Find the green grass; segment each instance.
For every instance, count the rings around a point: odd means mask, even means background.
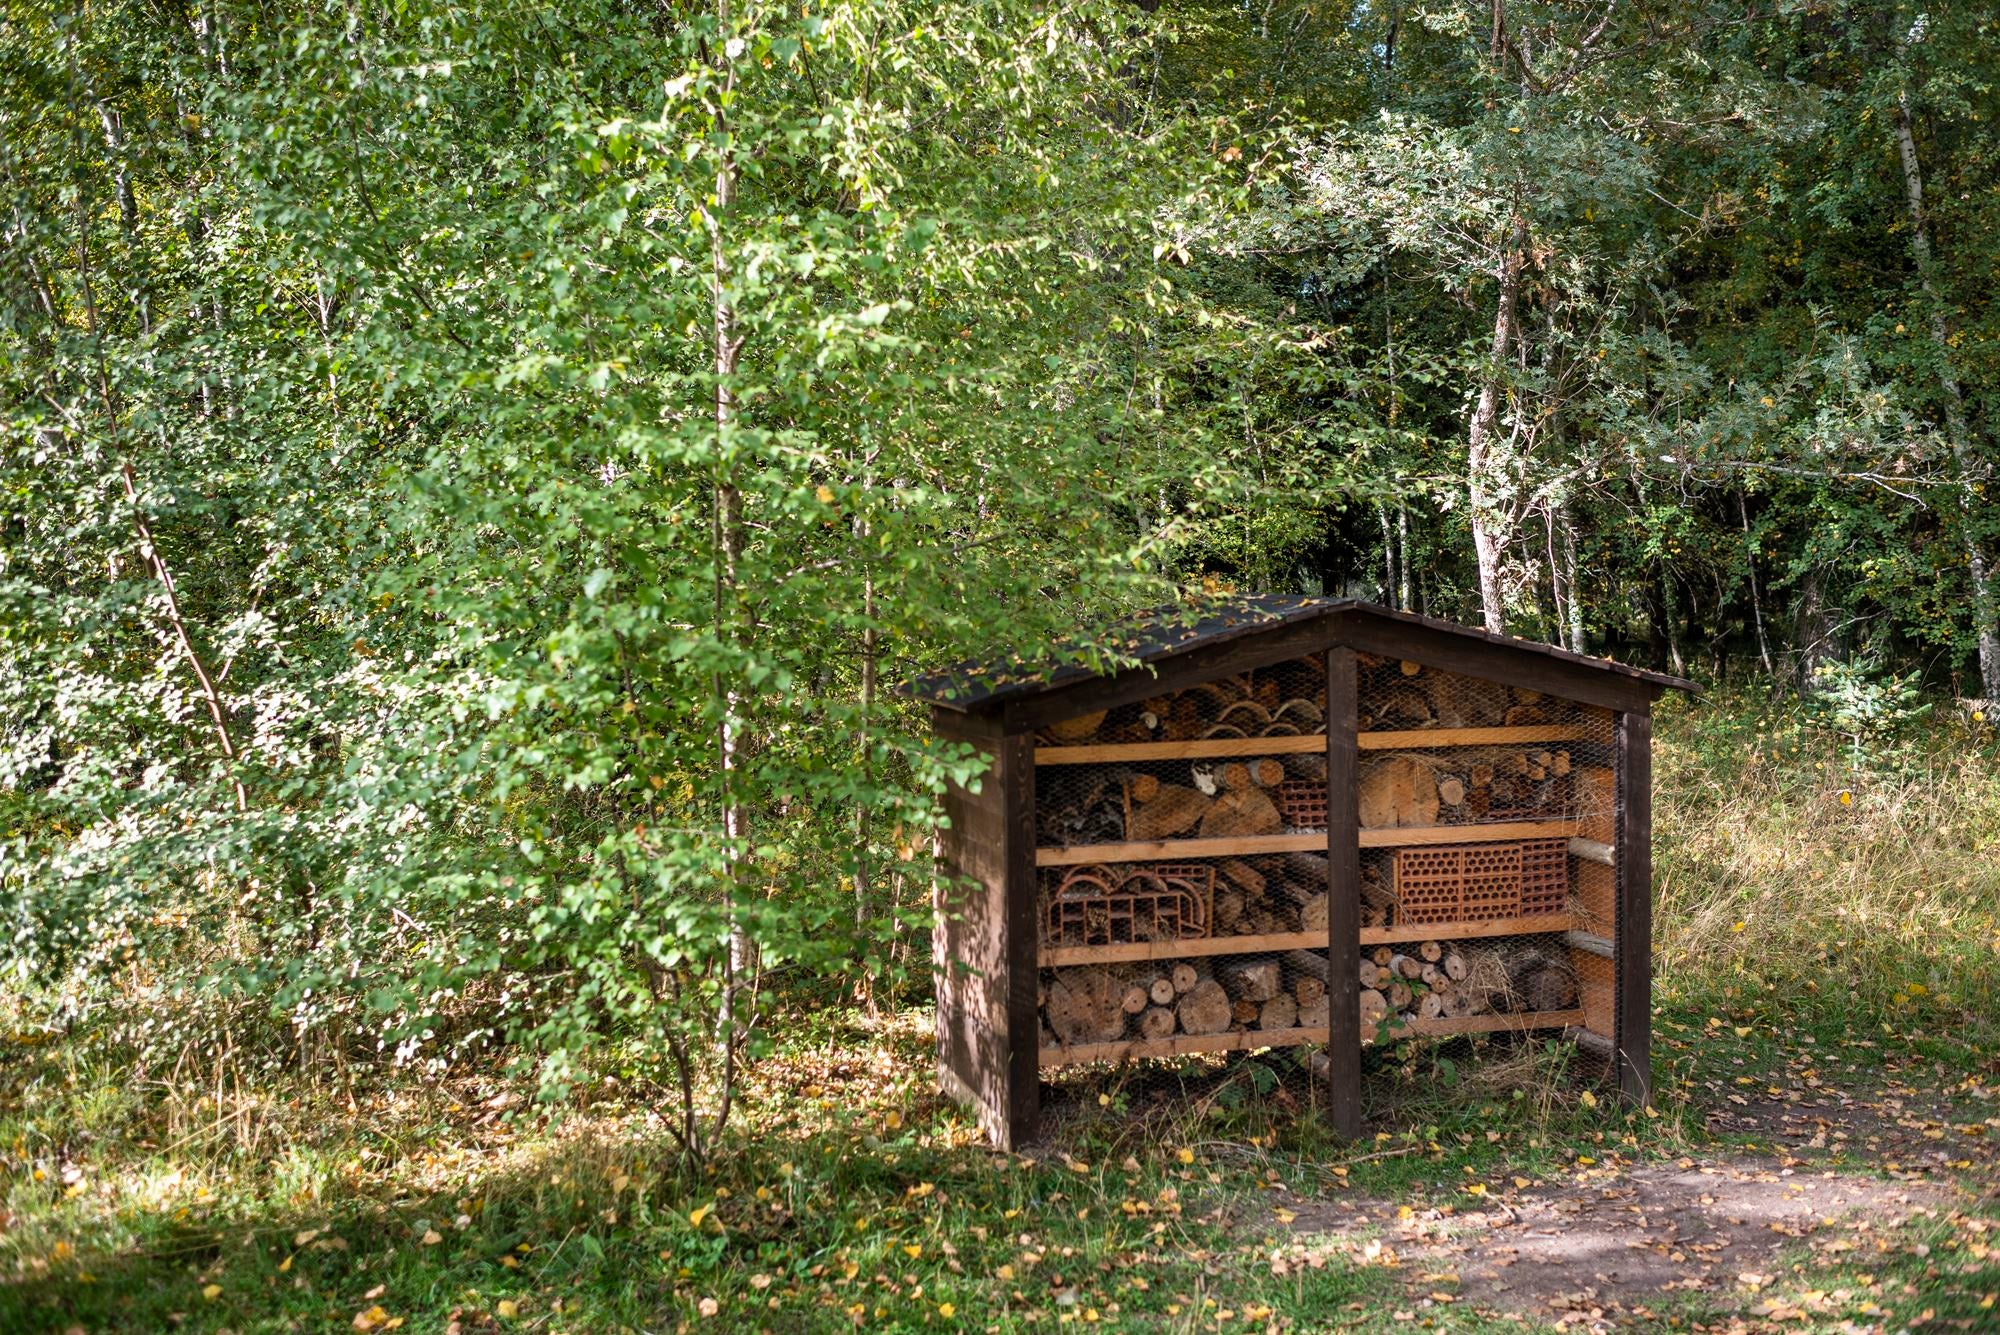
[[[0,1330],[270,1332],[353,1328],[357,1316],[408,1330],[937,1330],[1296,1330],[1523,1329],[1457,1301],[1457,1280],[1386,1263],[1370,1231],[1300,1232],[1355,1201],[1453,1213],[1552,1184],[1595,1183],[1634,1163],[1736,1153],[1775,1154],[1800,1168],[1959,1184],[1971,1192],[1958,1214],[1858,1235],[1816,1235],[1756,1294],[1688,1295],[1653,1307],[1663,1328],[1745,1313],[1798,1330],[1882,1320],[1991,1329],[2000,1226],[1988,1140],[2000,1135],[2000,773],[1991,739],[1944,731],[1856,766],[1839,745],[1772,716],[1713,707],[1662,719],[1659,750],[1659,947],[1655,1109],[1587,1107],[1561,1052],[1481,1039],[1370,1056],[1371,1140],[1335,1144],[1287,1054],[1186,1066],[1198,1099],[1159,1109],[1117,1080],[1073,1092],[1048,1149],[1034,1158],[990,1154],[969,1117],[931,1091],[927,1017],[915,1010],[878,1021],[823,1007],[752,1073],[735,1139],[703,1174],[678,1172],[650,1091],[607,1083],[557,1117],[496,1076],[432,1083],[365,1072],[351,1089],[301,1079],[140,1085],[85,1043],[11,1042],[0,1055]],[[1709,1115],[1837,1091],[1884,1114],[1816,1145],[1761,1130],[1709,1126]]]

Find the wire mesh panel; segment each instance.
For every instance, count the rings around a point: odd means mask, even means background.
[[[1325,1040],[1328,1020],[1323,961],[1302,972],[1285,957],[1307,945],[1325,946],[1328,921],[1326,667],[1321,657],[1302,657],[1053,725],[1038,734],[1035,772],[1040,970],[1037,990],[1042,1065],[1046,1068],[1153,1057],[1184,1058]]]
[[[1565,1031],[1596,1019],[1608,994],[1597,955],[1580,955],[1570,935],[1611,928],[1609,822],[1614,805],[1612,716],[1604,709],[1424,665],[1359,655],[1356,790],[1332,794],[1327,787],[1325,664],[1309,657],[1050,726],[1037,737],[1035,781],[1038,878],[1040,1065],[1050,1071],[1152,1058],[1225,1064],[1228,1053],[1322,1042],[1328,1037],[1328,924],[1331,884],[1324,840],[1334,803],[1353,801],[1360,820],[1359,941],[1331,949],[1356,951],[1364,1040]],[[1605,857],[1580,875],[1574,843],[1600,839]]]

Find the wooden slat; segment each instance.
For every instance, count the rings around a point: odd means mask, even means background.
[[[1508,841],[1535,838],[1569,837],[1574,835],[1579,822],[1569,820],[1558,820],[1422,827],[1364,828],[1359,833],[1359,846],[1363,848],[1380,848]]]
[[[1043,1068],[1099,1061],[1116,1061],[1263,1048],[1328,1043],[1328,1028],[1303,1028],[1233,1031],[1210,1035],[1180,1035],[1154,1040],[1141,1039],[1040,1049],[1039,1061]],[[1569,1028],[1582,1024],[1581,1010],[1455,1017],[1404,1022],[1391,1029],[1391,1038],[1454,1036],[1475,1033]],[[1364,1034],[1364,1042],[1372,1041],[1372,1034]]]
[[[1360,929],[1359,940],[1362,945],[1392,944],[1428,940],[1446,941],[1569,931],[1577,925],[1577,919],[1568,913],[1475,921]]]
[[[1327,939],[1325,933],[1285,933],[1087,946],[1044,947],[1041,952],[1041,966],[1047,967],[1161,960],[1233,954],[1266,953],[1305,948],[1327,949]]]
[[[1324,1028],[1295,1028],[1279,1030],[1231,1031],[1208,1035],[1177,1035],[1162,1039],[1144,1039],[1040,1049],[1040,1063],[1044,1068],[1096,1061],[1118,1061],[1138,1058],[1175,1056],[1206,1052],[1231,1051],[1327,1042],[1328,1030]]]
[[[1044,847],[1036,849],[1036,865],[1044,867],[1244,855],[1305,851],[1324,852],[1327,836],[1322,833],[1302,834],[1079,845],[1066,848]]]
[[[1044,947],[1040,956],[1042,968],[1201,957],[1217,955],[1278,952],[1299,949],[1321,951],[1330,949],[1326,935],[1301,932],[1088,946]],[[1358,943],[1365,946],[1427,940],[1446,941],[1572,931],[1579,921],[1574,915],[1564,914],[1359,930]]]
[[[1427,1037],[1452,1036],[1478,1033],[1566,1028],[1583,1024],[1582,1010],[1479,1015],[1408,1021],[1397,1024],[1391,1031],[1391,1038],[1410,1036]]]
[[[1079,845],[1064,848],[1046,847],[1036,849],[1036,865],[1041,867],[1250,855],[1303,851],[1324,852],[1328,845],[1328,834],[1314,833]],[[1570,837],[1578,826],[1576,821],[1541,821],[1447,826],[1364,829],[1359,832],[1358,847],[1373,848],[1491,842],[1548,837]]]
[[[1363,751],[1417,749],[1490,745],[1501,746],[1542,742],[1572,742],[1589,740],[1594,734],[1579,725],[1534,726],[1434,729],[1362,732],[1357,735],[1358,748]]]
[[[1319,752],[1325,745],[1325,733],[1292,736],[1285,735],[1251,738],[1218,738],[1194,740],[1036,747],[1035,760],[1038,765],[1067,765],[1097,763],[1159,761],[1191,758],[1258,756]]]

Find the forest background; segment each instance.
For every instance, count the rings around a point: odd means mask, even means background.
[[[1986,5],[1799,0],[1590,3],[656,3],[304,5],[84,3],[13,6],[1,22],[0,891],[9,1022],[22,1044],[85,1054],[128,1089],[324,1077],[345,1090],[505,1069],[556,1105],[606,1081],[654,1091],[675,1156],[701,1165],[726,1138],[742,1076],[814,1005],[910,1005],[928,989],[929,848],[938,792],[978,760],[934,741],[895,683],[961,658],[1117,659],[1109,627],[1130,610],[1228,590],[1352,595],[1700,677],[1726,710],[1783,712],[1858,774],[1938,716],[1990,749],[1984,702],[2000,698],[2000,520],[1990,490],[2000,419],[2000,35]]]

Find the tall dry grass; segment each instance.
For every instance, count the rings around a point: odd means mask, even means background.
[[[1889,1013],[1918,997],[1980,1019],[1993,1016],[2000,993],[2000,749],[1990,728],[1953,719],[1914,720],[1895,733],[1857,739],[1828,732],[1782,706],[1727,700],[1667,707],[1657,728],[1655,826],[1657,971],[1669,995],[1725,991],[1749,980],[1790,990],[1803,1011]]]

